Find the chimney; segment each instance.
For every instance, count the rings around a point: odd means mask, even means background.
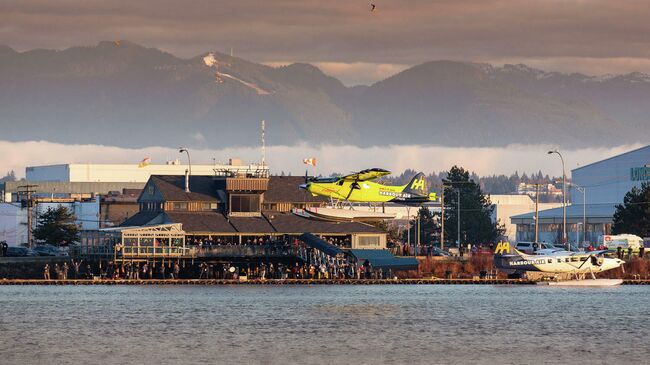
[[[190,193],[189,184],[189,171],[187,168],[185,171],[185,191],[186,193]]]

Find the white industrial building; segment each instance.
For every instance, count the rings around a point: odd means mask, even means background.
[[[75,163],[40,166],[31,166],[26,168],[26,181],[55,182],[133,182],[146,183],[151,175],[184,175],[186,171],[190,169],[190,165],[182,164],[179,160],[170,161],[165,164],[151,164],[143,166],[138,164],[94,164],[90,163],[82,164]],[[191,164],[191,174],[195,176],[208,175],[214,175],[220,173],[226,173],[243,174],[263,170],[268,173],[268,165],[252,164],[243,165],[239,159],[231,159],[228,164]]]
[[[75,215],[76,219],[75,224],[82,230],[98,230],[100,226],[100,201],[98,196],[96,199],[87,201],[53,202],[39,202],[35,204],[32,210],[32,228],[36,227],[38,217],[49,209],[53,209],[61,206],[65,206]],[[9,246],[22,246],[27,245],[28,241],[27,219],[28,209],[19,202],[7,203],[9,202],[0,202],[0,241],[6,241]]]
[[[516,225],[512,223],[510,217],[514,215],[522,214],[535,211],[535,202],[529,195],[490,195],[490,200],[494,207],[494,210],[492,216],[492,221],[503,225],[505,229],[504,235],[510,240],[512,241],[516,240]],[[562,203],[539,203],[538,208],[540,210],[546,210],[562,206]]]
[[[602,234],[610,234],[616,205],[621,204],[626,193],[634,187],[641,187],[642,183],[650,181],[650,145],[571,170],[570,204],[567,208],[567,234],[569,242],[586,242],[595,243]],[[561,242],[563,216],[562,207],[553,209],[541,211],[539,215],[539,242]],[[510,221],[517,226],[517,241],[533,241],[535,237],[535,212],[512,216]]]

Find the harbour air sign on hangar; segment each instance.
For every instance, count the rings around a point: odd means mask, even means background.
[[[650,164],[649,164],[642,167],[634,167],[630,169],[631,176],[631,180],[634,181],[646,181],[650,180]]]

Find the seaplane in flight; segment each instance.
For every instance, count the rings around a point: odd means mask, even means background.
[[[613,252],[609,250],[605,250],[586,252],[578,252],[559,250],[549,250],[549,252],[539,252],[533,255],[526,254],[519,251],[512,245],[508,241],[498,243],[495,249],[494,254],[494,263],[497,268],[509,274],[521,275],[527,272],[536,272],[553,276],[562,274],[572,276],[577,280],[585,279],[585,275],[590,274],[592,279],[596,280],[595,273],[603,272],[621,267],[624,263],[622,259],[605,257],[605,254]],[[614,285],[623,281],[620,280],[608,285]]]
[[[404,205],[412,205],[417,206],[430,201],[436,201],[436,193],[429,193],[424,173],[417,173],[408,184],[400,186],[390,186],[371,181],[383,176],[389,175],[390,171],[378,168],[371,168],[340,177],[318,178],[310,178],[305,175],[305,183],[299,187],[316,196],[323,196],[335,201],[378,203],[392,202]]]

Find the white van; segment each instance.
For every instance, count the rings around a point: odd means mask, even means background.
[[[631,247],[636,254],[644,243],[642,238],[638,236],[630,234],[621,234],[619,235],[604,235],[599,237],[599,244],[605,245],[608,249],[612,250],[616,250],[620,246],[622,250],[627,251]]]

